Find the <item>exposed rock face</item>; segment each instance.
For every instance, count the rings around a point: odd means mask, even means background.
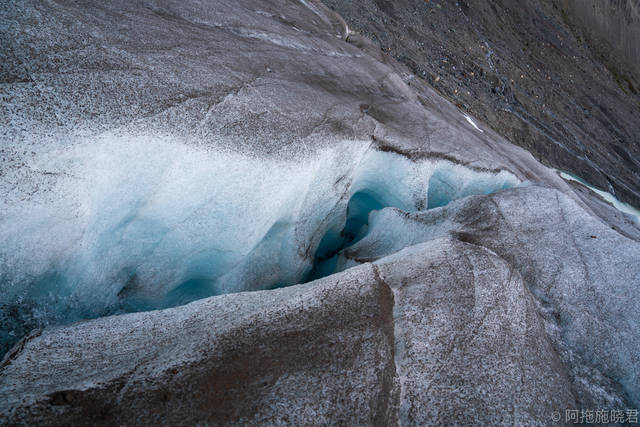
[[[461,112],[365,38],[350,32],[342,19],[317,1],[194,1],[20,2],[0,9],[3,64],[0,198],[0,296],[3,343],[32,331],[8,352],[0,368],[0,423],[58,425],[259,424],[549,424],[568,408],[623,408],[640,406],[640,296],[640,220],[618,211],[581,185],[571,184],[474,118]],[[213,289],[231,292],[167,309],[114,315],[113,304],[187,289],[187,301],[216,293]],[[317,269],[331,275],[309,283],[277,288],[313,277]],[[618,184],[628,181],[632,160],[614,178]],[[630,111],[617,115],[628,129]],[[180,298],[148,308],[180,304]]]
[[[610,71],[621,70],[625,71],[614,76],[623,89],[627,86],[630,91],[636,90],[640,79],[640,0],[612,0],[602,1],[594,0],[588,1],[562,0],[561,5],[569,11],[568,15],[589,39],[590,44],[598,54],[604,58],[605,62],[613,65],[614,69]],[[624,76],[630,76],[635,84],[630,81],[625,81]]]
[[[391,2],[374,0],[325,0],[324,2],[343,16],[351,28],[371,38],[387,53],[406,65],[448,99],[482,120],[513,143],[525,148],[545,164],[577,174],[599,188],[615,193],[622,200],[640,207],[640,119],[640,79],[638,62],[640,10],[638,1],[594,0],[527,0],[523,1],[495,0],[446,1],[438,0],[404,0]]]

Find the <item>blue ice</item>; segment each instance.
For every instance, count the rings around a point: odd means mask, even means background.
[[[119,313],[171,307],[213,295],[286,286],[326,276],[347,267],[338,255],[367,235],[371,213],[390,206],[409,212],[436,207],[467,195],[484,194],[519,184],[513,174],[476,172],[447,162],[412,161],[396,154],[376,151],[364,144],[346,143],[297,161],[252,158],[229,152],[203,150],[154,138],[105,138],[96,142],[40,154],[34,166],[64,171],[49,193],[3,207],[0,234],[3,243],[0,253],[0,351],[4,351],[32,328]]]

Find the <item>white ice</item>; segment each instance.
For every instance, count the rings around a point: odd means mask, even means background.
[[[30,167],[35,170],[52,170],[59,177],[53,190],[4,206],[0,226],[0,296],[2,332],[19,336],[30,327],[99,316],[120,311],[137,311],[173,306],[211,295],[291,285],[345,268],[335,263],[338,252],[367,234],[369,212],[390,206],[409,211],[427,209],[470,194],[483,194],[519,184],[517,179],[508,173],[492,174],[475,172],[447,162],[413,161],[396,154],[376,151],[366,143],[351,141],[298,161],[250,158],[229,152],[198,149],[156,137],[106,137],[39,154]],[[319,262],[319,252],[334,260],[328,263]]]
[[[469,115],[466,115],[465,113],[464,117],[466,118],[467,122],[469,122],[474,128],[480,132],[484,132],[483,130],[479,128]]]
[[[561,171],[558,171],[560,175],[563,179],[581,183],[594,192],[600,196],[620,211],[627,214],[631,215],[640,226],[640,211],[632,206],[619,200],[614,196],[610,193],[600,190],[594,187],[585,181],[577,177]]]

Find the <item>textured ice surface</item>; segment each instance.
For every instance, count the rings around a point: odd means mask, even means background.
[[[640,340],[637,325],[640,319],[635,298],[640,277],[637,266],[640,253],[638,242],[627,238],[588,214],[573,200],[551,189],[531,186],[505,191],[485,197],[471,197],[453,202],[445,207],[409,214],[393,208],[386,208],[370,214],[368,235],[340,255],[351,265],[383,259],[388,256],[402,260],[401,252],[418,244],[452,236],[489,250],[508,262],[512,270],[521,273],[528,287],[540,302],[542,316],[547,325],[547,330],[559,353],[571,368],[570,375],[574,377],[576,394],[586,406],[615,407],[629,407],[623,401],[628,398],[635,406],[640,398],[640,374],[637,369],[640,355],[636,349]],[[623,347],[626,351],[611,351]]]
[[[212,295],[285,286],[321,277],[349,266],[338,262],[339,253],[367,234],[370,213],[391,206],[409,212],[445,205],[449,201],[472,194],[484,194],[519,184],[511,174],[475,172],[447,162],[412,161],[400,155],[372,150],[367,143],[339,145],[295,162],[251,158],[228,152],[202,150],[156,138],[105,138],[77,145],[72,149],[53,150],[37,155],[31,168],[59,175],[55,194],[46,193],[4,207],[0,228],[1,291],[3,341],[9,344],[35,326],[60,323],[122,311],[138,311],[174,306]]]

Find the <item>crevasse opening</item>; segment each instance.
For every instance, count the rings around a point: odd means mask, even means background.
[[[314,280],[330,275],[339,270],[338,264],[339,254],[345,249],[362,239],[368,233],[368,220],[370,212],[380,210],[387,206],[371,191],[360,191],[352,196],[347,205],[345,223],[341,231],[330,229],[323,237],[316,250],[311,270],[302,281],[306,282]]]
[[[474,171],[445,161],[412,161],[400,155],[371,149],[366,143],[345,143],[297,161],[248,158],[234,153],[198,149],[153,138],[105,138],[75,147],[41,153],[30,167],[35,170],[55,169],[58,178],[50,189],[18,203],[2,205],[0,236],[5,244],[0,250],[1,329],[0,344],[2,353],[32,328],[112,314],[165,308],[224,293],[269,289],[313,280],[349,268],[340,254],[367,235],[371,213],[390,206],[409,212],[441,206],[463,196],[486,193],[518,185],[518,180],[506,171],[495,174]]]

